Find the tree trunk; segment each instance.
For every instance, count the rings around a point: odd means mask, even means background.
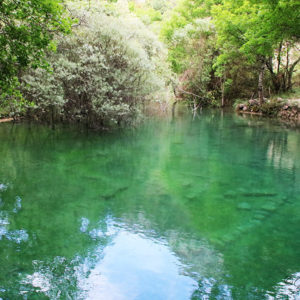
[[[284,92],[289,91],[292,87],[292,78],[295,67],[300,61],[300,57],[293,62],[291,60],[290,52],[293,47],[289,42],[284,42],[282,41],[279,45],[277,52],[277,66],[273,70],[273,57],[269,57],[266,61],[266,65],[270,73],[273,86],[275,93]],[[284,48],[286,52],[284,61],[282,61],[283,53]]]
[[[288,69],[287,80],[287,91],[291,89],[292,89],[292,77],[294,70],[296,66],[300,61],[300,56],[291,66],[289,70]]]
[[[221,81],[221,94],[222,92],[221,101],[221,107],[223,108],[225,105],[225,94],[224,96],[225,92],[225,75]]]
[[[263,85],[264,77],[265,63],[263,62],[261,66],[259,71],[258,88],[258,93],[260,105],[264,104],[263,103]]]

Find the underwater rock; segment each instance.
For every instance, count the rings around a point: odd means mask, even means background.
[[[265,216],[266,216],[270,213],[269,212],[261,209],[258,209],[254,211],[256,214],[261,214]]]
[[[172,197],[168,194],[164,194],[166,193],[158,195],[159,200],[168,201],[172,200]]]
[[[261,224],[261,219],[256,219],[252,221],[252,223],[255,227],[256,226]]]
[[[183,182],[182,185],[183,188],[190,188],[192,185],[192,183],[190,182]]]
[[[224,192],[224,197],[227,198],[234,198],[238,195],[236,193],[232,192],[226,192],[225,194]]]
[[[276,207],[274,203],[272,202],[267,202],[269,203],[265,203],[261,208],[264,210],[268,211],[272,211],[276,210]]]
[[[188,177],[192,177],[192,178],[194,177],[204,179],[205,179],[206,181],[207,177],[202,175],[198,173],[192,172],[180,172],[180,176],[185,177],[185,178]]]
[[[260,213],[256,214],[255,213],[254,218],[256,220],[262,220],[267,216],[264,214],[258,214]]]
[[[192,194],[188,195],[186,195],[186,199],[190,201],[193,201],[197,199],[197,196]]]
[[[120,187],[113,191],[112,190],[108,191],[107,192],[100,195],[101,198],[105,200],[109,200],[115,198],[116,198],[117,195],[122,192],[128,189],[128,186],[124,186]]]
[[[109,200],[113,198],[115,198],[116,194],[113,192],[109,193],[101,194],[100,197],[101,198],[104,200]]]
[[[259,193],[243,193],[242,196],[247,197],[273,197],[277,195],[276,193],[261,193],[257,192]]]
[[[83,176],[83,178],[88,180],[89,181],[96,181],[97,182],[102,181],[104,180],[100,177],[90,176]]]
[[[239,203],[237,207],[238,209],[247,210],[251,210],[251,208],[252,208],[250,204],[246,202],[243,202]]]
[[[286,197],[288,196],[282,198],[282,202],[289,203],[294,203],[294,199],[290,197]]]

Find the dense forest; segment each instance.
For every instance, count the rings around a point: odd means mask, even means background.
[[[289,106],[277,95],[299,91],[300,74],[299,69],[300,13],[300,3],[293,0],[162,0],[132,1],[75,0],[71,1],[49,0],[16,1],[5,0],[0,3],[0,115],[56,122],[79,122],[94,128],[99,128],[132,124],[141,119],[145,107],[154,103],[164,108],[180,101],[187,103],[195,110],[204,106],[224,107],[231,106],[246,111],[274,114],[282,109],[289,110]]]

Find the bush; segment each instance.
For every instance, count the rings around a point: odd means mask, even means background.
[[[167,76],[164,72],[164,54],[162,46],[155,37],[138,19],[130,17],[120,19],[113,16],[108,16],[100,12],[95,12],[78,17],[83,20],[81,25],[70,36],[58,39],[58,45],[56,54],[49,54],[49,60],[53,71],[49,73],[41,69],[32,70],[22,77],[22,92],[27,99],[34,102],[35,106],[29,110],[29,115],[41,119],[76,121],[84,122],[92,127],[118,125],[132,123],[139,114],[139,109],[142,102],[155,97],[155,93],[165,88],[165,80]]]
[[[244,104],[248,101],[244,99],[235,99],[234,102],[233,106],[235,110],[238,110],[240,105],[240,104]]]
[[[273,101],[269,101],[271,102],[267,102],[263,103],[260,107],[260,111],[265,115],[272,116],[277,116],[282,107],[282,103],[281,102]]]

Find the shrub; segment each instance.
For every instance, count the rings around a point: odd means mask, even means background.
[[[165,87],[165,80],[167,76],[161,64],[164,65],[164,54],[162,46],[151,32],[137,19],[129,16],[120,18],[106,15],[100,12],[91,12],[80,17],[83,25],[79,26],[70,36],[58,39],[58,45],[56,54],[49,54],[49,60],[53,72],[49,73],[41,69],[32,70],[22,77],[22,91],[25,97],[36,105],[30,109],[29,114],[40,119],[47,118],[83,122],[93,127],[133,122],[139,114],[139,108],[142,102],[155,97],[155,93]]]
[[[269,101],[271,102],[267,102],[263,103],[260,107],[260,111],[265,115],[272,116],[277,116],[282,107],[282,103],[281,102],[273,101]]]

